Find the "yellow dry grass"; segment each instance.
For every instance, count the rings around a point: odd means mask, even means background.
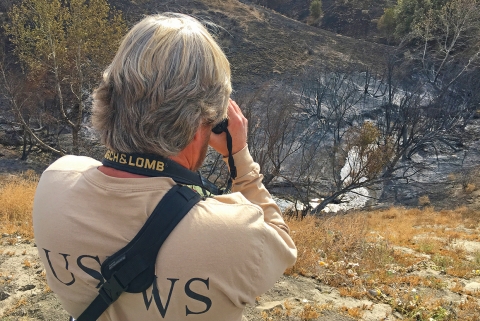
[[[38,176],[32,171],[28,171],[19,176],[4,176],[0,177],[0,219],[2,223],[0,226],[0,232],[12,235],[20,235],[25,238],[29,239],[33,238],[32,209],[34,195],[38,180]],[[10,242],[17,242],[14,237]]]
[[[4,311],[3,316],[8,316],[13,313],[18,309],[23,306],[25,306],[28,302],[27,298],[23,297],[16,299],[14,303],[7,309]]]
[[[341,295],[356,298],[368,297],[375,299],[389,297],[388,303],[408,320],[416,320],[415,314],[427,319],[444,320],[440,315],[449,314],[442,299],[416,293],[417,288],[429,289],[433,291],[447,289],[447,285],[441,278],[409,274],[413,271],[428,268],[440,270],[449,277],[470,278],[473,271],[480,271],[480,253],[469,253],[455,242],[462,240],[479,241],[480,212],[463,207],[455,210],[437,211],[430,207],[419,209],[392,208],[379,211],[364,212],[328,217],[307,217],[302,220],[292,218],[287,220],[291,230],[291,234],[298,248],[298,259],[295,265],[286,271],[286,275],[302,275],[316,278],[329,285],[337,287]],[[469,301],[452,307],[460,313],[468,320],[480,310],[480,306]],[[357,317],[361,314],[360,311],[344,311],[351,316]],[[452,288],[455,292],[467,294],[459,285]],[[431,259],[426,260],[422,254],[429,254]]]
[[[448,289],[446,284],[440,278],[417,275],[408,272],[416,269],[423,264],[430,264],[429,268],[439,269],[449,277],[464,279],[480,274],[480,252],[470,253],[458,244],[458,240],[480,241],[479,225],[480,221],[480,213],[465,207],[454,210],[437,211],[430,207],[419,209],[392,208],[378,211],[360,212],[344,215],[320,217],[307,216],[303,219],[287,218],[287,222],[290,227],[292,236],[298,248],[298,258],[296,264],[284,273],[288,275],[302,275],[315,278],[324,283],[338,288],[341,296],[372,299],[389,298],[387,302],[407,320],[415,320],[415,315],[421,315],[426,321],[430,318],[441,320],[438,316],[448,312],[440,299],[415,292],[417,288],[436,290]],[[32,212],[33,199],[38,179],[34,172],[27,172],[19,176],[0,176],[0,232],[10,234],[4,241],[13,245],[17,240],[16,235],[33,239]],[[294,314],[302,320],[312,320],[321,315],[323,310],[333,308],[307,304],[299,311],[295,311],[292,307],[270,313],[264,313],[263,320],[279,320]],[[463,320],[475,320],[472,316],[477,315],[480,309],[475,300],[466,300],[452,307]],[[472,296],[463,289],[462,281],[450,285],[450,291]],[[341,312],[355,318],[361,317],[364,309],[348,309]],[[415,253],[430,255],[430,259],[426,260]],[[23,263],[26,268],[30,267],[30,262],[25,259]],[[2,255],[16,255],[14,251]]]

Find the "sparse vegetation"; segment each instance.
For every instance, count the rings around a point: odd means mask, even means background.
[[[418,201],[418,205],[423,206],[430,205],[430,203],[431,203],[429,198],[428,195],[424,195],[420,197],[419,197]]]
[[[472,183],[468,183],[465,187],[465,192],[469,194],[476,190],[476,185]]]
[[[308,216],[302,219],[290,217],[287,221],[291,229],[291,234],[298,248],[298,259],[296,264],[284,273],[291,276],[301,275],[315,278],[324,284],[337,288],[341,296],[385,302],[408,320],[418,320],[417,316],[421,315],[423,319],[445,320],[452,309],[465,316],[464,320],[475,320],[470,317],[480,307],[469,300],[447,307],[443,301],[430,293],[435,290],[447,289],[447,283],[438,276],[417,274],[420,269],[425,268],[440,271],[452,280],[450,290],[456,293],[472,296],[477,294],[466,290],[459,281],[480,274],[480,251],[475,251],[470,254],[460,245],[459,240],[480,241],[479,233],[473,233],[465,227],[477,227],[480,222],[480,214],[465,208],[440,212],[428,207],[423,209],[392,208],[379,211],[359,212],[346,215],[319,217]],[[0,184],[0,202],[5,205],[0,210],[3,223],[1,233],[33,237],[31,221],[31,208],[36,184],[38,177],[31,171],[18,177],[8,176]],[[323,311],[333,308],[312,303],[305,303],[299,309],[286,301],[282,310],[277,308],[262,314],[264,320],[281,320],[285,317],[295,316],[303,320],[315,320]],[[336,311],[358,319],[367,308],[343,307]],[[22,265],[27,269],[32,266],[31,259],[23,258]],[[8,251],[2,255],[12,256],[16,255],[14,251]],[[427,254],[430,258],[425,258],[421,253]]]
[[[465,250],[454,246],[457,240],[473,239],[480,240],[477,233],[467,232],[462,225],[478,226],[480,216],[467,216],[468,209],[464,208],[448,211],[436,211],[432,208],[418,209],[391,208],[383,211],[362,212],[348,215],[321,218],[307,217],[302,220],[292,219],[288,221],[298,248],[299,257],[294,267],[285,272],[289,275],[302,275],[316,278],[324,283],[338,288],[340,295],[356,298],[368,298],[388,303],[395,311],[399,312],[408,320],[430,320],[446,320],[452,309],[464,315],[465,320],[471,320],[480,307],[471,303],[458,303],[447,307],[443,300],[431,294],[434,290],[446,289],[447,284],[441,277],[424,275],[416,272],[423,268],[440,271],[453,280],[470,278],[480,267],[475,259],[469,258]],[[343,312],[357,319],[362,313],[361,309],[345,308]],[[467,294],[458,281],[452,288],[454,292]],[[420,252],[428,254],[430,259],[421,256]],[[472,252],[473,257],[478,254]]]
[[[32,264],[28,259],[26,259],[22,262],[24,267],[25,268],[29,268],[33,265]]]
[[[4,176],[0,181],[0,205],[0,220],[3,222],[0,226],[0,233],[5,233],[11,236],[7,239],[7,243],[14,245],[17,241],[16,236],[21,236],[29,239],[33,238],[32,210],[34,194],[38,180],[38,176],[32,171],[28,171],[19,176]]]
[[[310,4],[310,14],[313,19],[318,19],[322,14],[322,4],[321,0],[312,0]]]
[[[4,312],[4,316],[7,316],[13,313],[13,312],[21,307],[26,305],[28,301],[26,301],[28,300],[24,297],[17,299],[11,307]]]

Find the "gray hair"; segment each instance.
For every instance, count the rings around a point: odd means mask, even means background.
[[[200,125],[214,125],[226,116],[229,97],[231,93],[230,65],[223,52],[204,26],[197,20],[187,15],[172,13],[166,13],[157,15],[148,16],[135,25],[124,38],[110,66],[104,71],[102,81],[93,94],[94,100],[92,122],[106,147],[118,152],[133,153],[150,153],[165,156],[176,155],[190,143]]]

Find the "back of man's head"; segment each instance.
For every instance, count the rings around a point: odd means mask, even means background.
[[[216,123],[225,117],[231,90],[229,63],[221,49],[202,24],[193,18],[182,14],[167,13],[147,17],[134,26],[126,36],[111,64],[104,72],[102,82],[95,91],[92,122],[106,147],[118,152],[133,153],[150,153],[165,156],[175,155],[185,148],[192,139],[199,125]]]

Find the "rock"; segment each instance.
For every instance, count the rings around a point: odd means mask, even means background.
[[[403,317],[399,312],[395,311],[393,314],[393,316],[394,316],[398,319],[402,319],[400,320],[405,319]]]
[[[274,301],[270,302],[265,302],[255,308],[262,311],[270,311],[276,308],[284,309],[283,305],[283,301]]]
[[[466,284],[464,290],[467,291],[476,292],[480,291],[480,283],[476,282],[473,282]]]
[[[22,142],[20,136],[15,132],[17,131],[9,131],[8,133],[6,132],[0,132],[0,143],[5,146],[17,146],[21,144]]]
[[[36,287],[36,286],[32,284],[28,284],[28,285],[23,286],[18,289],[20,291],[25,291],[30,290]]]
[[[362,320],[367,321],[371,321],[384,320],[385,317],[392,314],[392,307],[387,304],[374,304],[371,310],[368,310],[364,311],[364,313],[362,317]]]
[[[35,315],[35,314],[40,312],[41,310],[38,308],[31,308],[33,309],[29,309],[28,312],[29,315]]]
[[[11,296],[7,293],[3,291],[0,291],[0,301],[2,301],[8,298],[9,297]]]
[[[23,306],[22,308],[16,309],[12,314],[12,315],[17,316],[26,316],[28,313],[27,308],[26,310]]]
[[[368,294],[372,296],[372,297],[376,297],[381,295],[383,293],[378,289],[369,289],[368,292]]]
[[[352,277],[356,276],[358,274],[351,269],[348,269],[346,272],[347,276]]]

